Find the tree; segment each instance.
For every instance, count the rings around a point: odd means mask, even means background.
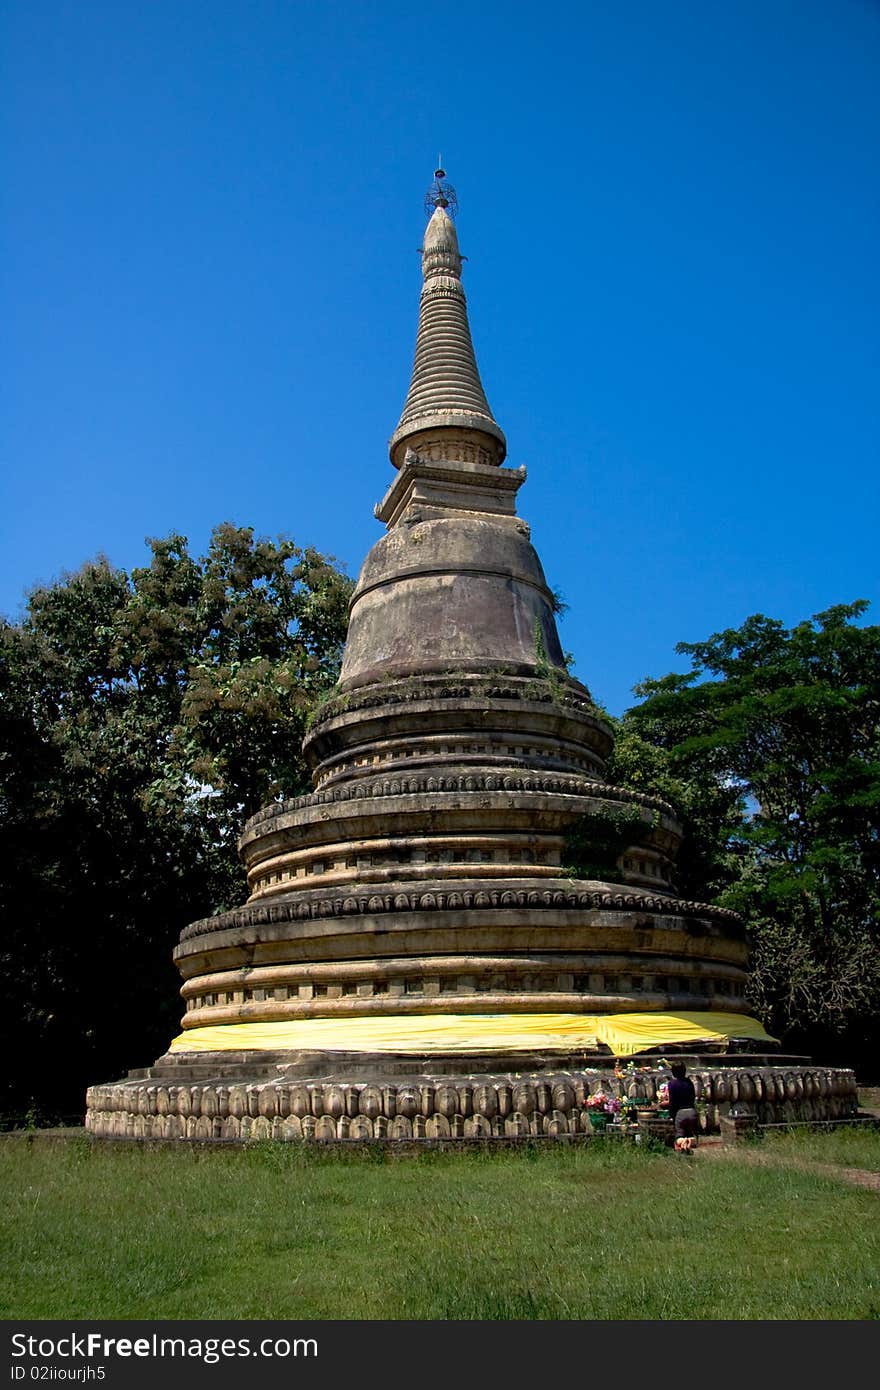
[[[299,794],[310,785],[300,746],[310,711],[337,679],[352,584],[325,556],[224,523],[214,531],[206,557],[193,559],[182,535],[150,541],[151,563],[129,575],[100,558],[58,583],[32,591],[22,623],[0,625],[0,909],[6,926],[0,956],[0,1026],[7,1054],[20,1059],[16,1072],[0,1081],[0,1112],[80,1113],[86,1084],[156,1056],[177,1029],[181,1009],[171,951],[185,922],[241,901],[246,891],[234,844],[245,817],[276,796]]]
[[[626,713],[618,756],[634,765],[636,774],[683,806],[698,851],[685,865],[688,894],[705,896],[744,913],[754,938],[751,1001],[770,1028],[793,1043],[827,1053],[877,1049],[880,1032],[880,628],[858,624],[869,606],[860,601],[832,608],[790,629],[760,614],[701,643],[680,643],[677,650],[691,659],[692,671],[644,681],[635,691],[644,701]]]

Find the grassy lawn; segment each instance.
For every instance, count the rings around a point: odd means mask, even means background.
[[[784,1135],[761,1141],[774,1161],[764,1164],[741,1162],[733,1150],[689,1159],[613,1141],[499,1152],[427,1152],[413,1156],[272,1144],[216,1150],[93,1145],[84,1136],[64,1143],[31,1143],[16,1138],[0,1143],[0,1182],[5,1198],[0,1215],[0,1318],[235,1319],[871,1319],[880,1317],[880,1197],[810,1163],[880,1170],[880,1130],[842,1131]]]
[[[840,1128],[830,1133],[808,1129],[776,1133],[769,1131],[756,1148],[758,1153],[762,1153],[776,1161],[785,1160],[806,1164],[817,1163],[861,1169],[873,1173],[880,1173],[880,1128]],[[880,1222],[880,1211],[876,1217]]]

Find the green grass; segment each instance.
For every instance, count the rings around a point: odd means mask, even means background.
[[[500,1152],[426,1152],[413,1157],[277,1144],[219,1150],[93,1145],[84,1137],[63,1144],[9,1139],[0,1144],[0,1182],[5,1198],[0,1218],[0,1318],[135,1319],[868,1319],[880,1317],[880,1195],[797,1165],[816,1162],[880,1169],[880,1131],[840,1131],[763,1140],[774,1162],[754,1165],[727,1153],[690,1159],[613,1142]]]
[[[776,1161],[787,1159],[793,1162],[832,1164],[842,1167],[858,1168],[873,1173],[880,1173],[880,1128],[842,1127],[829,1132],[807,1129],[775,1133],[769,1130],[760,1142],[761,1149]]]

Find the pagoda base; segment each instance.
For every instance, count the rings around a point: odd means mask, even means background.
[[[593,1131],[586,1099],[599,1090],[614,1096],[653,1100],[669,1069],[659,1057],[640,1056],[627,1069],[606,1054],[431,1055],[244,1051],[172,1052],[123,1081],[89,1088],[86,1128],[95,1137],[141,1140],[186,1140],[198,1142],[436,1140],[585,1136]],[[704,1132],[718,1132],[733,1109],[750,1112],[758,1125],[830,1122],[855,1118],[858,1108],[855,1074],[849,1069],[816,1067],[806,1058],[740,1052],[715,1054],[666,1048],[685,1062],[696,1089]]]

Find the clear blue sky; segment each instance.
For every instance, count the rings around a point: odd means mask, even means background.
[[[487,396],[509,440],[509,462],[530,472],[518,499],[549,578],[570,604],[560,635],[597,698],[619,713],[637,679],[683,667],[673,648],[764,611],[789,623],[860,596],[877,603],[878,453],[880,6],[857,0],[637,0],[536,5],[513,0],[422,5],[391,0],[129,0],[6,0],[0,6],[2,157],[2,510],[0,611],[16,617],[25,590],[101,552],[126,569],[145,561],[144,537],[181,529],[200,552],[214,524],[227,519],[334,553],[353,575],[381,530],[371,511],[393,477],[386,446],[406,394],[416,327],[424,196],[439,151],[460,199],[459,229],[474,338]]]

